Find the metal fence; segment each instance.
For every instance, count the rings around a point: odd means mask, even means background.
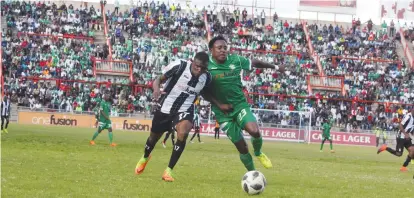
[[[105,61],[96,61],[95,66],[96,66],[96,70],[99,71],[113,72],[129,74],[131,71],[130,63],[128,62],[123,62]]]
[[[312,87],[328,87],[341,89],[343,84],[343,78],[337,77],[318,76],[309,76],[309,81]]]

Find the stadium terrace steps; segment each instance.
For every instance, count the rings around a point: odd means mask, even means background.
[[[397,42],[399,41],[395,42],[396,44],[396,52],[400,59],[401,58],[403,62],[404,60],[404,63],[408,66],[409,63],[408,60],[405,55],[403,45],[402,46],[401,42]],[[412,48],[412,44],[408,44],[411,45],[409,48],[413,49]]]
[[[94,43],[97,44],[102,45],[106,44],[106,39],[103,31],[96,31],[95,34]]]
[[[414,46],[412,42],[409,42],[409,39],[407,39],[407,42],[409,50],[411,54],[414,54]]]

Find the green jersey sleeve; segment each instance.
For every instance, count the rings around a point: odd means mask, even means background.
[[[238,56],[239,61],[240,65],[243,70],[251,71],[252,69],[252,67],[251,60],[247,58],[242,56]]]

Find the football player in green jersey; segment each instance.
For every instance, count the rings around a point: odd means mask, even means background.
[[[110,144],[110,146],[115,146],[117,145],[111,141],[113,141],[112,124],[109,116],[110,114],[111,105],[109,101],[109,93],[105,93],[103,96],[103,98],[104,100],[100,102],[99,117],[99,126],[97,130],[93,136],[91,141],[90,142],[91,145],[95,145],[95,141],[94,141],[101,132],[105,129],[109,130],[108,131],[108,135]]]
[[[218,36],[209,41],[210,59],[208,69],[212,76],[212,82],[209,87],[208,91],[203,94],[204,98],[212,103],[212,109],[215,114],[221,129],[235,145],[240,154],[240,159],[248,171],[255,170],[255,168],[252,157],[248,151],[248,147],[244,139],[242,129],[251,135],[251,140],[254,150],[254,154],[259,160],[265,168],[271,168],[272,164],[268,157],[261,151],[263,140],[255,117],[252,112],[244,94],[242,90],[242,83],[241,74],[242,70],[252,71],[252,66],[259,68],[269,68],[278,70],[283,73],[285,67],[271,64],[256,60],[251,60],[239,55],[232,54],[228,54],[229,49],[226,41],[222,36]]]
[[[320,147],[320,152],[323,152],[323,147],[326,140],[327,140],[331,143],[330,144],[331,153],[334,153],[333,146],[333,144],[330,133],[332,126],[332,122],[327,119],[326,118],[322,126],[323,131],[322,136],[322,141]]]

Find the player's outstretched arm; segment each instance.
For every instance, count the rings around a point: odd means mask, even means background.
[[[208,90],[209,89],[205,89],[201,94],[204,99],[212,103],[218,107],[221,108],[219,109],[225,113],[233,111],[233,108],[231,104],[223,104],[213,97]]]
[[[259,60],[253,59],[251,59],[252,66],[253,66],[257,68],[269,68],[278,70],[279,72],[283,72],[285,71],[285,67],[283,65],[279,66],[264,62]]]
[[[153,84],[153,98],[157,100],[160,97],[161,93],[160,88],[162,83],[163,84],[167,79],[168,78],[164,75],[160,75],[160,76],[156,78]]]

